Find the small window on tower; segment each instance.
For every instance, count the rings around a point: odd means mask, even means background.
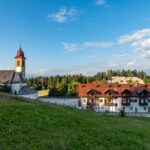
[[[20,66],[20,61],[17,61],[17,66]]]

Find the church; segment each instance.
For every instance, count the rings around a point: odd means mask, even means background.
[[[19,51],[18,49],[16,56],[15,57],[15,70],[0,70],[0,85],[2,86],[6,86],[10,87],[11,91],[12,94],[15,95],[22,97],[33,99],[37,99],[38,97],[38,92],[28,87],[26,82],[25,81],[25,72],[26,67],[25,62],[26,60],[25,55],[20,45]]]

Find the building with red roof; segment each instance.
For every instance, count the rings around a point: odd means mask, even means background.
[[[120,112],[118,111],[123,110],[126,112],[144,112],[142,113],[149,112],[150,114],[150,84],[101,84],[97,82],[93,82],[95,83],[81,84],[79,85],[78,90],[78,95],[81,99],[82,108],[86,109],[90,109],[99,112]]]

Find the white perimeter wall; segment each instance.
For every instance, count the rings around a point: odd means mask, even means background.
[[[34,93],[36,94],[24,95],[17,95],[20,97],[32,99],[37,99],[38,97],[38,93]]]

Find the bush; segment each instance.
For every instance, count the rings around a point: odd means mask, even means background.
[[[120,111],[120,117],[125,117],[126,116],[125,113],[124,109]]]
[[[9,86],[5,85],[4,86],[0,86],[0,92],[9,93],[11,92],[11,88]]]

